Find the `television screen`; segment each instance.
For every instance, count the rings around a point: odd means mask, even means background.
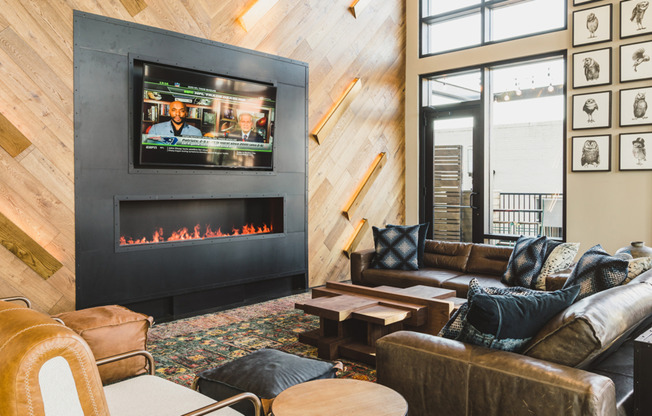
[[[271,170],[273,166],[273,149],[276,97],[276,87],[257,82],[233,79],[197,71],[142,62],[142,111],[138,128],[137,153],[138,165],[143,167],[199,168]]]

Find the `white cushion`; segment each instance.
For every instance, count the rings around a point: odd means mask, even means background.
[[[76,384],[70,367],[65,358],[57,356],[45,362],[40,368],[38,378],[43,402],[44,410],[46,416],[82,416],[84,415],[76,388]]]
[[[215,402],[216,401],[191,389],[177,384],[156,376],[148,375],[143,375],[103,387],[111,416],[177,416],[197,409]],[[209,414],[217,416],[242,416],[242,414],[230,408],[224,408]]]

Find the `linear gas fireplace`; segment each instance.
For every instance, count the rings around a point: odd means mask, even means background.
[[[224,198],[220,197],[208,198],[203,196],[163,197],[123,197],[115,197],[116,219],[115,227],[116,251],[124,251],[136,249],[148,249],[178,245],[212,243],[228,241],[235,238],[264,238],[277,237],[284,234],[284,200],[283,196],[245,197],[241,196]]]

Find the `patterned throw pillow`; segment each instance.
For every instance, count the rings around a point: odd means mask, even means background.
[[[374,237],[375,253],[373,268],[385,269],[412,270],[418,270],[418,241],[419,225],[413,226],[398,226],[382,229],[376,227],[372,227]]]
[[[611,256],[600,245],[596,245],[583,254],[562,288],[567,288],[576,285],[580,285],[580,293],[576,301],[601,291],[621,284],[627,277],[629,262],[625,260]]]
[[[547,238],[544,236],[536,238],[520,236],[516,243],[501,281],[506,284],[512,286],[520,286],[528,288],[534,288],[536,282],[536,278],[539,274],[544,263],[547,246]]]
[[[652,257],[638,257],[640,258],[635,258],[628,261],[628,267],[627,276],[622,284],[626,284],[641,274],[651,269],[652,269]]]
[[[567,289],[551,292],[545,292],[516,287],[506,288],[482,288],[474,278],[469,285],[468,300],[440,332],[439,335],[447,338],[456,339],[470,344],[509,351],[519,352],[549,319],[572,304],[579,292],[579,287],[575,286]]]
[[[429,226],[429,223],[419,224],[418,245],[418,266],[419,268],[423,267],[423,259],[425,248],[425,242]],[[397,227],[398,225],[387,224],[386,227],[387,228]]]
[[[548,251],[552,245],[554,247],[547,256],[543,265],[540,273],[537,277],[534,285],[536,290],[546,290],[546,278],[550,275],[566,269],[570,267],[580,247],[580,243],[567,243],[551,244],[552,240],[548,240]]]

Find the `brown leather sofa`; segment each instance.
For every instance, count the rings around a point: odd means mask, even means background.
[[[430,415],[541,415],[545,416],[574,415],[633,415],[633,409],[633,339],[652,324],[652,270],[644,273],[626,285],[615,287],[587,297],[575,303],[549,321],[530,342],[522,354],[489,349],[431,335],[406,331],[397,332],[386,336],[377,341],[377,381],[400,392],[409,403],[409,416]],[[652,409],[644,409],[642,414],[652,414]]]
[[[456,290],[458,297],[466,298],[469,281],[476,277],[482,286],[502,287],[500,280],[506,269],[512,251],[511,247],[501,247],[482,244],[449,242],[434,240],[426,240],[423,259],[424,267],[413,271],[380,269],[370,268],[375,253],[373,249],[356,251],[351,254],[351,278],[353,284],[372,286],[387,285],[397,287],[405,287],[420,285],[439,287]]]

